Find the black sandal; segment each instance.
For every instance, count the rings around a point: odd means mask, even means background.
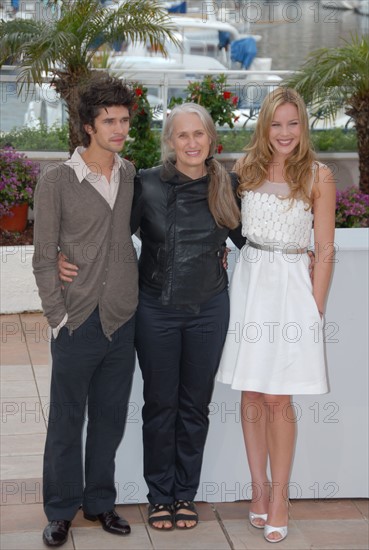
[[[161,531],[171,531],[174,527],[173,508],[172,504],[150,504],[148,508],[148,524],[154,529]],[[164,521],[171,522],[171,527],[156,527],[153,523],[162,522],[166,522]],[[166,512],[168,513],[159,516],[155,515],[159,512]]]
[[[183,500],[176,500],[174,503],[174,508],[175,512],[174,519],[175,524],[178,529],[191,529],[197,526],[199,520],[197,511],[196,506],[193,501]],[[177,521],[196,521],[195,525],[190,527],[184,526],[182,527],[177,525]],[[179,513],[180,509],[185,509],[194,512],[191,514]]]

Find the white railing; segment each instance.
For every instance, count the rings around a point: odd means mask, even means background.
[[[234,93],[240,100],[237,113],[241,117],[236,127],[244,127],[255,122],[259,108],[266,94],[281,83],[285,77],[292,75],[294,71],[284,70],[232,69],[214,69],[182,68],[162,69],[156,68],[150,69],[145,67],[140,70],[136,68],[115,67],[111,69],[96,69],[106,70],[130,83],[137,82],[146,87],[150,95],[150,102],[154,112],[156,124],[160,124],[165,121],[170,98],[181,96],[190,81],[201,81],[205,75],[217,76],[223,74],[227,77],[226,89]],[[35,126],[37,121],[41,119],[46,125],[51,126],[53,121],[61,124],[66,121],[66,110],[53,88],[46,85],[52,79],[45,76],[42,86],[35,85],[31,87],[31,95],[26,93],[25,86],[20,96],[18,94],[20,85],[17,81],[17,67],[11,66],[3,66],[0,71],[0,107],[2,111],[1,130],[6,132],[10,130],[9,126],[14,116],[18,117],[14,126],[20,127],[24,125]],[[346,115],[343,106],[332,125],[340,127],[352,127],[352,122]],[[315,114],[311,113],[310,125],[316,129],[327,128],[326,123]],[[259,66],[269,60],[261,57]],[[42,115],[47,111],[52,114],[44,119]],[[4,123],[7,116],[9,121]],[[29,104],[33,102],[30,109]]]
[[[136,80],[146,87],[157,87],[159,91],[158,97],[161,99],[165,111],[170,98],[170,90],[174,88],[184,89],[190,81],[200,80],[206,75],[218,76],[224,73],[227,77],[227,88],[235,93],[239,98],[244,99],[250,104],[254,98],[258,104],[262,103],[259,99],[263,98],[263,90],[279,84],[283,77],[292,74],[292,71],[282,70],[278,71],[262,70],[201,70],[175,69],[169,70],[151,69],[147,69],[140,75],[136,69],[114,69],[113,73],[118,76],[126,78],[127,82]]]
[[[187,86],[190,81],[200,81],[206,75],[217,75],[225,74],[227,78],[227,88],[240,98],[246,104],[259,106],[267,91],[280,83],[283,78],[293,73],[293,71],[281,70],[239,70],[175,69],[152,69],[144,68],[141,72],[135,68],[115,68],[113,69],[100,69],[106,70],[128,82],[138,82],[149,89],[149,93],[156,95],[165,119],[168,104],[171,97],[179,95]],[[48,87],[31,86],[29,95],[27,97],[26,85],[18,99],[17,95],[19,90],[17,68],[13,66],[3,66],[0,72],[1,95],[0,100],[2,110],[10,99],[15,105],[18,100],[24,103],[32,101],[44,102],[48,105],[54,104],[57,99],[55,92]],[[50,83],[51,78],[44,77],[44,84]]]

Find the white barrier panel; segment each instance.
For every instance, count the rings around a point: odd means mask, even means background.
[[[297,396],[293,398],[297,417],[298,436],[289,490],[291,498],[368,498],[368,273],[369,229],[342,229],[336,231],[337,252],[334,273],[327,306],[325,335],[330,387],[330,393],[322,396]],[[197,499],[211,502],[232,501],[251,498],[250,476],[247,465],[240,420],[240,393],[220,383],[216,383],[210,409],[210,427]],[[118,451],[116,477],[119,503],[129,503],[146,502],[147,488],[142,475],[141,407],[143,403],[141,374],[137,365],[135,375],[125,436]],[[230,253],[230,271],[232,270],[236,253]]]

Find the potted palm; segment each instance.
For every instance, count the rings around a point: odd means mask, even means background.
[[[148,40],[153,49],[165,52],[164,42],[167,38],[174,43],[179,44],[173,33],[174,27],[169,16],[159,0],[132,0],[122,3],[115,9],[97,0],[61,0],[58,4],[60,11],[60,17],[46,21],[39,21],[32,19],[17,19],[10,21],[0,21],[0,65],[12,63],[18,66],[19,70],[18,82],[23,86],[29,87],[33,83],[42,84],[45,74],[49,76],[54,87],[66,104],[69,115],[69,149],[71,153],[80,144],[78,110],[78,88],[89,76],[94,67],[94,60],[97,53],[105,44],[112,49],[117,41],[128,40],[132,42]]]
[[[0,150],[0,228],[5,231],[16,232],[22,232],[26,227],[27,222],[28,208],[33,205],[33,196],[39,170],[37,163],[33,162],[26,158],[24,154],[19,153],[9,146]]]
[[[310,108],[328,119],[334,116],[344,106],[348,116],[352,117],[356,129],[359,164],[359,189],[346,189],[337,193],[335,245],[340,256],[337,260],[337,273],[344,269],[347,260],[347,272],[345,279],[350,278],[353,272],[366,273],[362,261],[363,250],[367,256],[369,241],[368,216],[369,176],[369,136],[368,132],[369,122],[369,36],[361,36],[353,35],[350,41],[343,41],[342,47],[332,48],[323,48],[312,52],[300,70],[286,80],[283,84],[295,88],[304,98]]]
[[[369,36],[353,36],[351,41],[344,41],[342,46],[337,48],[323,48],[312,52],[300,70],[285,80],[283,84],[296,89],[304,98],[311,110],[328,119],[334,117],[341,108],[345,105],[346,114],[353,119],[357,134],[357,142],[360,174],[359,183],[360,191],[369,194],[369,136],[368,132],[369,122],[369,74],[368,70],[369,58]]]

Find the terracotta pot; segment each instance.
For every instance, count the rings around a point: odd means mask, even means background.
[[[13,216],[6,215],[0,218],[0,229],[11,232],[23,232],[25,229],[27,224],[28,208],[28,204],[19,204],[10,208],[10,210],[13,214]]]

